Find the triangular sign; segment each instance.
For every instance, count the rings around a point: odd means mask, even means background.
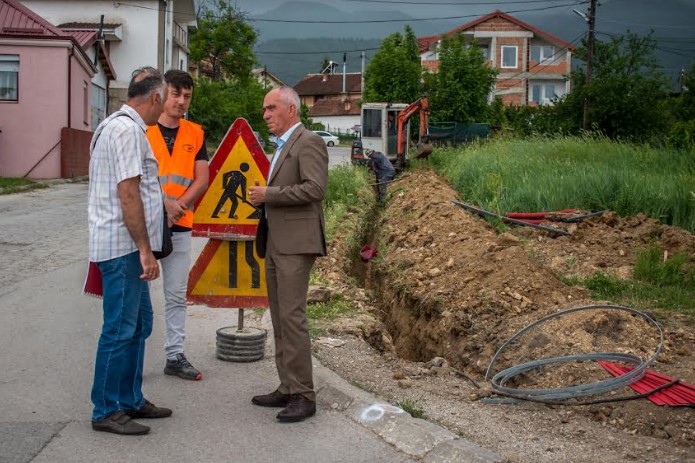
[[[193,224],[193,236],[223,239],[254,239],[260,215],[260,209],[255,208],[249,201],[248,188],[258,181],[260,185],[265,185],[270,164],[251,127],[245,119],[239,118],[232,124],[209,164],[209,186],[207,192],[197,201]]]

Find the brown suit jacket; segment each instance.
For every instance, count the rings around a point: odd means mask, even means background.
[[[268,239],[272,240],[273,247],[281,254],[303,254],[326,255],[325,227],[322,204],[327,187],[328,171],[328,153],[322,138],[300,125],[292,134],[282,149],[267,184],[266,196],[257,233],[256,242],[258,255],[264,258]]]

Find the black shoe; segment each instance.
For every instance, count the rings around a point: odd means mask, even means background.
[[[281,393],[277,389],[275,391],[269,394],[259,395],[252,397],[252,403],[256,405],[267,407],[286,407],[290,400],[290,395]]]
[[[113,433],[123,435],[142,435],[147,434],[150,430],[149,426],[142,425],[130,419],[132,418],[122,411],[117,411],[112,413],[104,419],[97,421],[92,421],[92,429],[96,431]]]
[[[167,359],[166,365],[164,370],[164,374],[177,376],[184,379],[191,380],[198,380],[202,379],[202,375],[200,371],[194,368],[189,361],[188,361],[183,353],[176,354],[176,359],[174,360]]]
[[[131,410],[124,412],[131,418],[138,419],[163,418],[168,417],[172,415],[172,410],[168,408],[160,407],[155,406],[154,404],[145,399],[143,406],[137,410]]]
[[[292,394],[290,400],[286,408],[281,411],[277,416],[277,419],[282,422],[298,422],[312,416],[316,413],[316,403],[297,394]]]

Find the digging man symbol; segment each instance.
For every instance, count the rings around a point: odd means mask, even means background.
[[[224,173],[222,179],[222,183],[224,191],[213,212],[212,218],[219,218],[218,214],[222,209],[227,200],[231,200],[231,207],[228,216],[231,220],[237,218],[236,211],[239,205],[239,200],[254,208],[254,212],[246,218],[258,218],[258,209],[254,207],[251,203],[247,201],[246,194],[246,176],[243,174],[249,170],[249,164],[242,163],[238,171],[229,171]],[[240,190],[240,194],[236,191]]]

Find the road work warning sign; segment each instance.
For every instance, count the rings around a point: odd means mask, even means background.
[[[266,178],[270,165],[266,155],[247,121],[239,117],[231,126],[209,164],[209,186],[207,191],[197,203],[193,223],[193,236],[232,240],[237,239],[254,239],[261,211],[250,203],[247,191],[257,180],[261,186],[266,184]]]

